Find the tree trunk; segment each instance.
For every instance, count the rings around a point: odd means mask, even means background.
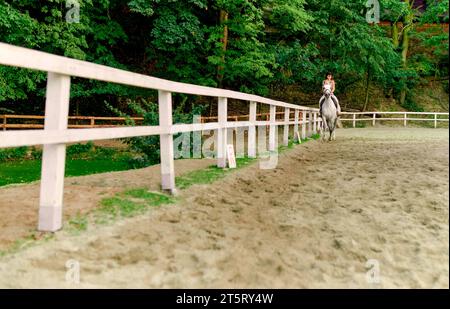
[[[392,25],[392,30],[391,32],[393,45],[396,50],[399,46],[399,33],[398,22],[393,22]]]
[[[76,102],[75,105],[76,106],[75,111],[75,116],[79,116],[79,101],[78,99],[74,102]]]
[[[222,86],[224,75],[225,54],[226,54],[228,42],[228,27],[227,23],[229,14],[224,10],[220,10],[220,25],[223,26],[223,37],[221,38],[222,48],[222,63],[218,68],[218,72],[217,76],[218,80],[219,88],[222,88]]]
[[[403,68],[407,70],[407,61],[409,46],[409,34],[413,25],[414,12],[412,11],[410,0],[404,0],[409,9],[408,13],[405,17],[405,21],[404,25],[402,43],[402,60]],[[400,98],[400,104],[402,105],[405,103],[407,90],[407,86],[405,85],[401,91]]]
[[[223,37],[221,38],[222,48],[221,63],[217,68],[217,76],[218,86],[219,88],[223,88],[224,69],[225,61],[225,55],[227,50],[228,40],[228,27],[227,23],[228,19],[228,12],[222,9],[221,8],[219,15],[219,24],[224,27],[223,28]],[[213,110],[216,105],[212,101],[210,105],[210,109],[209,113],[210,117],[213,115]]]
[[[391,37],[393,46],[395,50],[398,50],[399,46],[399,22],[392,22],[391,27]],[[394,95],[394,91],[393,87],[388,87],[390,88],[385,89],[385,95],[392,99]]]
[[[370,73],[370,68],[368,64],[367,69],[366,83],[365,88],[365,100],[364,105],[362,111],[363,112],[365,112],[367,108],[369,99],[369,95],[370,81],[371,78]]]

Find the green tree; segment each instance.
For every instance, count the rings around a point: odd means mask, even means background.
[[[80,2],[80,9],[84,13],[80,15],[80,22],[71,23],[66,21],[66,1],[62,0],[47,1],[43,3],[38,1],[17,0],[0,2],[0,41],[24,47],[36,49],[77,59],[99,63],[114,67],[125,68],[113,55],[113,49],[116,44],[127,39],[126,35],[120,25],[107,14],[113,5],[107,0],[100,1],[95,4],[90,0]],[[0,71],[0,101],[17,100],[42,101],[44,94],[46,75],[42,72],[36,72],[1,66]],[[115,94],[123,89],[119,86],[111,85],[106,86],[97,82],[81,80],[74,80],[71,94],[76,103],[78,98],[84,98],[99,94]]]

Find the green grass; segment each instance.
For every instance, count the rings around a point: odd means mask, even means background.
[[[227,169],[219,168],[215,166],[211,166],[205,169],[193,171],[182,176],[176,178],[176,184],[177,188],[181,189],[185,189],[195,184],[209,184],[215,181],[224,177],[229,173],[236,169]],[[237,168],[242,168],[256,161],[256,159],[250,158],[236,158]]]
[[[122,192],[113,197],[105,198],[101,201],[101,206],[94,213],[95,219],[97,223],[105,223],[120,217],[131,217],[144,212],[153,207],[158,207],[167,204],[171,204],[176,201],[173,197],[157,192],[151,192],[143,188],[135,189]]]
[[[356,121],[355,127],[358,128],[366,128],[368,124],[367,123],[366,121],[358,121],[357,123]]]
[[[0,250],[0,257],[6,256],[6,255],[15,253],[23,249],[37,244],[42,243],[54,238],[54,234],[52,233],[41,233],[31,232],[28,236],[15,240],[13,244],[6,249],[4,250]]]
[[[322,136],[318,133],[314,134],[313,133],[310,137],[302,138],[301,139],[301,143],[303,143],[307,142],[311,140],[319,140],[321,137]],[[299,143],[296,138],[295,140],[291,140],[289,141],[289,145],[288,147],[284,146],[281,147],[288,148],[293,148],[293,145],[297,145],[301,144]]]
[[[293,149],[294,145],[298,144],[299,143],[291,139],[289,139],[288,144],[287,146],[282,145],[278,147],[278,151],[281,152],[282,152],[289,149]]]
[[[184,189],[189,187],[194,184],[206,184],[211,183],[225,176],[225,170],[221,168],[214,166],[209,166],[208,168],[201,170],[197,170],[176,178],[176,186],[180,189]]]
[[[85,215],[78,214],[73,218],[72,218],[68,221],[69,229],[75,231],[83,231],[87,230],[88,222],[88,217]]]
[[[72,234],[79,234],[88,229],[88,226],[94,223],[100,225],[111,223],[121,218],[126,218],[135,216],[146,212],[151,208],[174,203],[175,199],[173,197],[157,192],[151,192],[144,188],[139,188],[125,191],[117,194],[115,196],[102,199],[100,203],[100,207],[86,214],[82,215],[79,214],[72,218],[68,222],[68,227],[67,231]]]
[[[4,186],[10,184],[28,183],[34,181],[39,180],[41,175],[41,160],[24,160],[26,161],[19,162],[13,161],[0,163],[0,186]],[[104,159],[100,160],[68,159],[70,160],[66,160],[66,166],[65,177],[78,176],[114,171],[129,170],[129,165],[124,161],[117,161]]]
[[[314,134],[309,138],[315,140],[319,140],[321,136],[319,133],[315,133],[317,134]]]
[[[65,175],[66,177],[87,175],[106,172],[127,170],[131,168],[129,162],[131,155],[129,152],[122,149],[98,146],[94,145],[92,141],[91,142],[69,145],[66,150],[66,162]],[[34,147],[18,147],[14,148],[0,149],[0,186],[12,184],[28,183],[40,179],[41,173],[41,169],[42,149],[38,149]]]

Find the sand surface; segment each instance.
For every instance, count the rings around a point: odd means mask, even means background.
[[[0,258],[0,287],[44,287],[179,288],[449,288],[449,282],[449,138],[447,129],[368,128],[338,130],[337,141],[329,143],[309,142],[281,154],[275,170],[261,170],[257,164],[235,172],[210,185],[196,185],[181,193],[177,204],[154,209],[144,215],[119,221],[115,225],[92,228],[78,236],[71,236],[63,232],[57,234],[54,240]],[[140,170],[83,177],[67,180],[69,195],[85,201],[77,208],[83,208],[99,195],[109,194],[126,184],[131,187],[145,183],[152,188],[156,186],[160,178]],[[6,196],[17,209],[23,210],[22,203],[35,207],[35,201],[24,201],[24,195],[14,196],[14,192],[34,192],[34,184],[0,189],[3,204]],[[80,284],[66,282],[66,262],[72,259],[80,262]],[[368,260],[377,260],[380,283],[367,282]],[[23,219],[23,215],[1,206],[2,221]]]

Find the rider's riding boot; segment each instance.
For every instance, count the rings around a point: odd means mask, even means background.
[[[336,116],[339,117],[340,116],[340,112],[337,105],[336,104],[335,102],[336,112]]]

